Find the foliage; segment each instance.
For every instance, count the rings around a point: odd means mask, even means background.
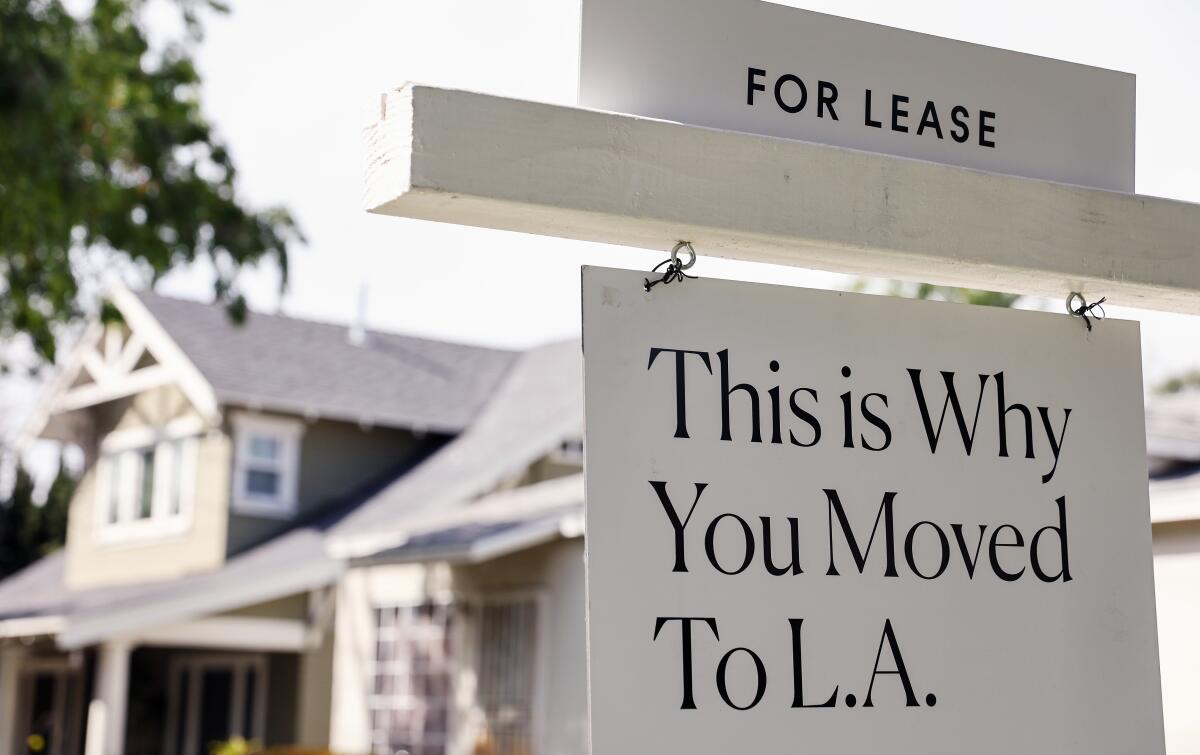
[[[928,300],[936,300],[1006,308],[1011,308],[1021,296],[999,292],[935,285],[926,283],[908,283],[896,281],[888,281],[887,291],[889,295]]]
[[[60,459],[58,470],[49,488],[46,499],[39,511],[38,535],[35,541],[36,548],[40,551],[39,556],[46,555],[65,545],[67,534],[69,505],[79,481],[69,473]]]
[[[1193,369],[1180,374],[1170,377],[1155,388],[1155,393],[1162,394],[1171,394],[1180,393],[1186,390],[1200,389],[1200,369]]]
[[[32,562],[37,528],[36,517],[37,510],[33,500],[34,484],[32,478],[23,467],[19,467],[11,490],[6,500],[0,501],[0,578],[13,574]]]
[[[39,507],[34,500],[34,481],[26,469],[18,466],[13,486],[6,500],[0,500],[0,579],[8,576],[24,568],[65,543],[67,523],[67,510],[76,482],[61,463],[58,472],[49,490],[47,500]]]
[[[210,746],[209,751],[210,755],[252,755],[262,752],[261,746],[258,742],[251,740],[247,740],[241,737],[234,737],[227,741],[214,743]]]
[[[267,258],[277,261],[286,281],[287,249],[301,236],[285,210],[251,211],[236,196],[234,162],[201,113],[198,95],[200,81],[191,56],[202,35],[198,14],[205,9],[224,10],[215,0],[174,0],[188,30],[182,39],[154,48],[140,21],[146,0],[95,0],[90,9],[73,15],[60,0],[0,0],[0,339],[27,334],[41,358],[54,360],[56,327],[81,315],[80,291],[100,272],[89,272],[82,263],[89,251],[125,255],[155,279],[183,263],[207,256],[219,271],[214,293],[237,320],[245,315],[245,304],[234,283],[241,267]]]

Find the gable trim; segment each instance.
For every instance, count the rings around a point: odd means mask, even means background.
[[[220,419],[219,405],[214,389],[184,352],[136,296],[128,289],[122,286],[113,289],[110,296],[114,304],[121,313],[132,333],[143,341],[146,349],[155,359],[169,371],[172,377],[198,412],[211,423],[216,424]]]
[[[110,298],[124,319],[131,335],[121,344],[119,334],[96,320],[90,323],[64,363],[62,369],[43,392],[18,440],[18,449],[25,450],[46,431],[53,417],[165,385],[176,384],[206,423],[215,427],[221,420],[219,403],[212,387],[182,350],[134,294],[122,285],[111,289]],[[147,352],[158,363],[140,368],[135,367]],[[72,387],[84,373],[92,379],[90,384]]]

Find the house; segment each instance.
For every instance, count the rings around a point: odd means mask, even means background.
[[[218,307],[117,290],[113,300],[123,322],[89,328],[40,404],[33,432],[84,448],[87,468],[72,503],[67,547],[0,584],[0,755],[31,752],[30,735],[55,755],[200,755],[210,742],[238,734],[272,745],[297,744],[352,755],[580,755],[587,751],[580,344],[565,342],[514,353],[261,315],[236,328]],[[1200,629],[1200,393],[1153,400],[1147,411],[1148,454],[1167,737],[1171,753],[1200,752],[1200,727],[1195,718],[1200,661],[1193,639]]]
[[[1164,714],[1168,753],[1200,753],[1200,718],[1195,714],[1200,698],[1200,651],[1194,640],[1200,635],[1200,390],[1156,398],[1148,406],[1146,412],[1156,596]]]
[[[218,307],[117,290],[112,299],[122,322],[90,325],[38,407],[32,432],[85,449],[85,471],[71,504],[67,546],[0,584],[0,755],[37,751],[63,755],[199,755],[213,742],[240,735],[267,743],[328,747],[339,753],[475,753],[584,752],[586,724],[582,534],[582,403],[578,341],[514,353],[256,314],[237,328]]]

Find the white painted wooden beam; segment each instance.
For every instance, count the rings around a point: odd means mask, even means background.
[[[198,619],[184,623],[147,629],[125,638],[137,645],[280,652],[300,652],[309,647],[308,625],[303,620],[236,616],[217,616]]]
[[[61,631],[65,626],[65,620],[62,616],[54,615],[44,616],[22,617],[4,620],[0,620],[0,639],[21,638],[28,638],[46,635],[52,636]]]
[[[66,412],[136,394],[149,389],[174,382],[174,376],[168,368],[162,365],[151,365],[121,376],[106,377],[102,382],[87,384],[71,389],[60,396],[55,404],[54,412]]]
[[[1200,205],[1056,184],[790,140],[720,131],[642,118],[408,84],[375,102],[366,132],[368,159],[365,204],[370,212],[653,249],[646,267],[658,262],[676,239],[691,240],[702,254],[860,274],[1063,298],[1072,290],[1120,304],[1200,314]]]

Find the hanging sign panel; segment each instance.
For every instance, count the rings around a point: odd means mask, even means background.
[[[583,274],[588,610],[592,752],[702,755],[836,753],[1153,755],[1164,751],[1151,552],[1138,325],[1106,320],[1089,333],[1080,319],[1049,314],[699,279],[643,289],[643,273],[586,267]]]
[[[806,11],[763,0],[582,0],[580,105],[716,128],[797,139],[1122,192],[1134,191],[1135,79],[1133,75],[987,47]]]

